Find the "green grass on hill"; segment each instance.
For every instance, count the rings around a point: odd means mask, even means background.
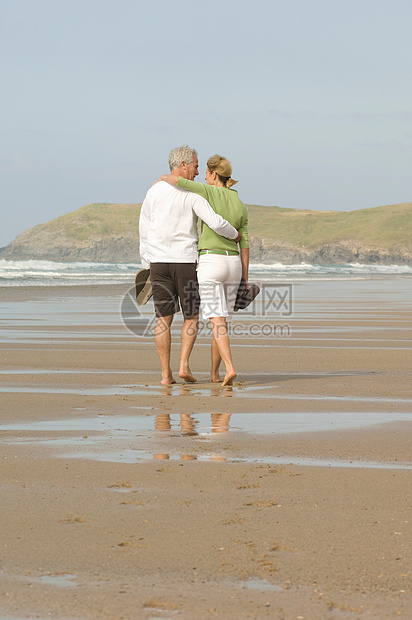
[[[412,247],[412,203],[400,204],[346,212],[303,210],[249,205],[249,232],[251,237],[256,236],[263,237],[267,240],[312,249],[328,244],[349,241],[390,250],[397,246]],[[137,237],[140,204],[114,204],[99,203],[88,205],[35,228],[36,234],[46,233],[58,236],[62,235],[77,241],[108,236],[118,236]]]
[[[131,235],[138,235],[138,223],[140,211],[140,205],[132,204],[118,204],[97,203],[84,206],[77,210],[59,217],[44,225],[50,230],[60,233],[64,231],[66,236],[78,241],[93,237],[97,237]]]
[[[304,246],[308,248],[314,248],[330,243],[336,243],[346,241],[359,241],[371,246],[378,246],[390,249],[398,245],[412,245],[412,203],[399,204],[347,212],[319,211],[288,209],[281,209],[274,207],[249,206],[249,227],[251,234],[274,239],[297,246]]]

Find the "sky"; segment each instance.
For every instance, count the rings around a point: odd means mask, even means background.
[[[168,153],[174,147],[187,143],[199,152],[200,174],[197,180],[204,181],[206,159],[217,152],[231,160],[240,198],[247,204],[344,211],[412,201],[412,42],[410,31],[412,4],[409,0],[215,0],[206,2],[158,0],[152,2],[137,0],[0,0],[1,129],[0,152],[0,246],[4,246],[25,230],[91,203],[141,203],[149,186],[162,174],[168,172]]]

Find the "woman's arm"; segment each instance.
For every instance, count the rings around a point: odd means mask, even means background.
[[[248,281],[249,259],[249,252],[248,229],[248,214],[247,209],[242,223],[238,231],[243,235],[239,245],[242,268],[242,277],[245,281],[248,288]]]
[[[177,186],[178,180],[179,177],[175,176],[177,175],[162,175],[158,181],[156,182],[163,181],[164,181],[168,183],[173,186]]]
[[[242,236],[242,241],[240,245],[241,248],[247,248],[249,247],[248,234],[248,216],[247,209],[245,213],[242,217],[241,223],[238,230],[241,232]]]
[[[249,258],[249,248],[240,248],[240,255],[242,267],[242,277],[245,281],[246,283],[247,288],[248,286],[248,280]]]
[[[177,185],[179,188],[187,190],[195,193],[202,196],[212,204],[210,197],[211,188],[215,189],[214,186],[209,186],[209,185],[193,181],[179,177]]]
[[[210,186],[198,182],[192,181],[173,175],[162,175],[158,181],[164,181],[168,183],[173,186],[190,191],[199,195],[203,197],[208,200],[208,191]]]

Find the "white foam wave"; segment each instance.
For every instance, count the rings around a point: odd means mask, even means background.
[[[315,265],[301,262],[303,263],[290,265],[278,263],[266,264],[259,263],[251,264],[250,269],[251,273],[266,273],[271,274],[275,273],[300,274],[384,274],[394,275],[399,274],[412,275],[412,266],[404,265],[386,265],[364,264],[356,263],[337,265]]]
[[[15,261],[6,259],[0,259],[0,286],[21,286],[34,285],[39,286],[56,285],[97,284],[133,281],[136,271],[141,267],[140,263],[105,263],[83,262],[65,262],[30,260]]]
[[[141,263],[109,263],[79,262],[66,262],[31,260],[20,260],[0,259],[0,286],[45,286],[99,284],[133,282],[136,271],[141,268]],[[322,279],[363,278],[383,276],[412,277],[412,266],[404,265],[366,265],[357,263],[351,264],[326,266],[303,263],[292,265],[277,263],[268,264],[256,263],[250,266],[250,275],[255,279],[267,280],[271,278],[288,278],[292,277],[296,279],[317,278]]]

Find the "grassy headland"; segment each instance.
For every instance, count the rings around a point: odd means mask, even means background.
[[[346,212],[306,210],[249,205],[249,228],[252,260],[266,262],[296,262],[305,261],[325,263],[354,262],[395,262],[412,264],[412,202]],[[1,258],[31,258],[57,260],[83,260],[133,262],[138,261],[138,223],[141,204],[120,204],[98,203],[84,206],[77,210],[25,231],[0,252]]]
[[[347,241],[357,241],[370,246],[383,247],[389,250],[401,244],[412,246],[412,203],[384,206],[347,212],[303,210],[274,207],[249,206],[250,234],[269,238],[297,246],[303,246],[309,248],[317,248],[322,245]]]

